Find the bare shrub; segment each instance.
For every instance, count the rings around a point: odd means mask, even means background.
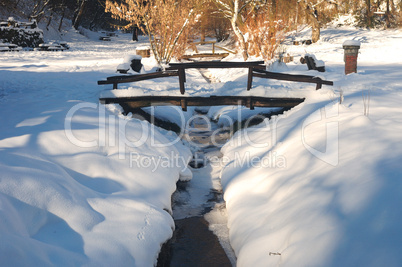
[[[142,0],[124,0],[117,2],[110,0],[106,0],[106,11],[111,13],[114,18],[127,21],[127,25],[122,28],[129,28],[133,26],[137,26],[142,31],[148,35],[154,55],[159,64],[168,64],[174,56],[180,58],[183,54],[187,46],[190,31],[188,29],[195,23],[196,13],[200,3],[195,0],[150,0],[146,1]]]
[[[253,11],[253,13],[249,15],[249,18],[246,22],[243,27],[243,31],[248,34],[247,46],[248,52],[250,56],[260,56],[266,61],[271,60],[274,56],[275,52],[278,47],[283,41],[285,37],[285,33],[287,26],[284,20],[279,19],[275,19],[268,13],[266,7],[262,9]]]

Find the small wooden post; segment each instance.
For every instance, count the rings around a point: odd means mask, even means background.
[[[321,89],[322,88],[322,84],[321,83],[317,83],[316,86],[316,90]]]
[[[249,106],[250,110],[254,110],[254,105],[252,97],[249,97],[248,102],[249,100]]]
[[[183,95],[185,92],[185,87],[184,83],[186,82],[185,71],[183,68],[178,68],[179,79],[180,89],[180,93]]]
[[[118,83],[116,82],[114,83],[113,84],[113,90],[116,89],[118,89]]]
[[[247,87],[247,91],[251,91],[250,90],[252,86],[253,72],[253,67],[249,67],[248,76]]]
[[[187,100],[182,98],[181,101],[181,105],[182,111],[187,111]]]
[[[215,54],[215,43],[212,43],[212,54]]]

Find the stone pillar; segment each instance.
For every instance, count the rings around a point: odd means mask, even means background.
[[[350,41],[345,41],[343,44],[344,54],[345,70],[345,74],[356,73],[357,71],[357,62],[358,52],[360,48],[360,43],[359,41],[349,40]]]

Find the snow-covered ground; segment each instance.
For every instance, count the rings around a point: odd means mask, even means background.
[[[182,176],[188,176],[187,164],[191,156],[190,150],[179,142],[174,145],[167,145],[175,135],[152,127],[149,123],[121,116],[118,110],[107,109],[97,103],[101,88],[95,82],[114,73],[117,65],[127,55],[135,52],[135,45],[129,41],[130,36],[124,36],[111,42],[91,41],[71,31],[65,38],[71,45],[71,50],[62,52],[40,52],[36,51],[0,54],[0,122],[1,126],[0,139],[0,266],[124,266],[129,265],[152,266],[156,261],[161,245],[171,236],[174,225],[171,216],[171,195],[175,190],[175,183]]]
[[[321,42],[308,46],[292,46],[286,51],[298,60],[300,56],[309,53],[324,61],[328,72],[307,71],[307,66],[296,62],[279,69],[286,72],[314,75],[336,82],[334,86],[315,91],[315,85],[276,81],[255,78],[251,91],[245,91],[247,71],[238,69],[210,71],[219,83],[208,84],[197,70],[187,71],[186,95],[246,95],[296,97],[306,97],[306,102],[262,125],[237,133],[223,148],[221,177],[227,208],[231,244],[237,256],[237,266],[400,266],[402,262],[402,218],[401,203],[402,117],[400,105],[402,98],[401,30],[364,30],[346,27],[322,29]],[[60,52],[25,51],[0,54],[0,217],[0,264],[7,266],[44,266],[67,265],[110,266],[151,266],[155,263],[161,244],[171,236],[173,226],[170,198],[178,179],[188,179],[191,175],[186,167],[191,153],[180,141],[167,146],[176,136],[142,121],[122,116],[115,106],[104,107],[98,104],[99,95],[179,95],[179,84],[175,77],[119,85],[123,90],[109,90],[110,86],[97,86],[96,81],[115,74],[116,67],[128,56],[135,54],[135,47],[146,45],[146,37],[138,43],[130,42],[130,35],[121,35],[110,42],[90,40],[70,30],[62,37],[70,44],[71,50]],[[342,42],[354,39],[362,43],[358,61],[358,73],[344,76]],[[156,113],[177,120],[176,109],[155,108]],[[227,108],[215,109],[208,114],[215,117],[230,113]],[[153,69],[155,62],[151,59],[144,59],[145,70]],[[192,108],[182,116],[186,120],[191,116]],[[308,36],[308,31],[300,33]],[[233,57],[226,60],[239,60]]]
[[[402,32],[394,30],[384,31],[359,30],[344,27],[323,29],[321,42],[310,46],[289,48],[289,53],[314,53],[317,58],[325,61],[327,70],[324,77],[335,82],[335,86],[316,91],[311,88],[304,103],[262,125],[239,133],[221,150],[228,162],[221,174],[228,214],[231,244],[236,253],[238,266],[401,266],[402,232],[402,211],[400,207],[402,203],[402,168],[400,163],[402,159],[402,110],[400,106],[402,99],[402,64],[398,61],[401,56]],[[362,43],[358,61],[358,73],[344,76],[344,69],[342,43],[349,39],[357,40]],[[300,67],[289,65],[289,71]]]

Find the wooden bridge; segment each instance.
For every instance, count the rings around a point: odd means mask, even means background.
[[[320,89],[323,85],[333,85],[333,81],[327,81],[317,77],[305,75],[298,75],[278,73],[266,71],[264,61],[239,62],[201,61],[203,62],[179,63],[172,63],[165,70],[152,73],[133,75],[122,75],[109,77],[105,80],[98,81],[98,85],[109,84],[113,84],[113,89],[117,89],[119,83],[128,83],[151,79],[166,77],[178,76],[181,95],[185,95],[185,85],[186,79],[185,70],[191,68],[248,68],[247,91],[252,88],[253,77],[297,82],[312,83],[316,84],[316,90]],[[286,107],[291,108],[303,102],[305,98],[278,98],[266,97],[244,96],[221,96],[199,97],[175,96],[138,96],[134,97],[100,98],[100,102],[105,104],[116,103],[132,109],[150,106],[165,103],[173,105],[181,106],[183,110],[187,110],[187,106],[205,106],[228,105],[242,105],[254,110],[254,107]]]
[[[222,59],[226,57],[231,53],[231,54],[235,54],[235,52],[231,50],[216,44],[216,41],[202,41],[200,42],[194,42],[190,44],[190,46],[193,50],[196,53],[192,54],[187,54],[183,56],[182,55],[182,59],[191,60],[195,58],[217,58]],[[197,47],[197,45],[212,45],[212,51],[210,52],[200,52]],[[217,52],[217,49],[222,50],[225,52]]]

